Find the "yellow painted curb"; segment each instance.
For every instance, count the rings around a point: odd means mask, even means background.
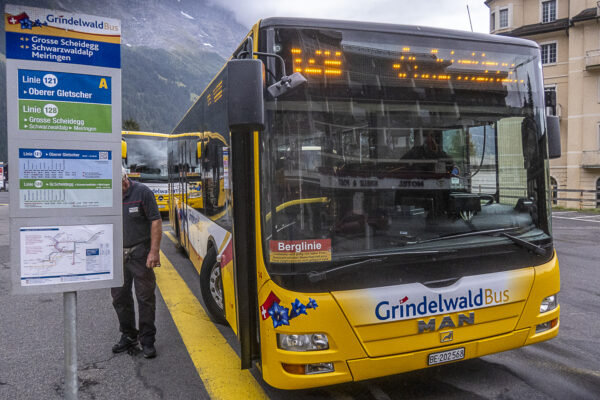
[[[160,256],[162,267],[155,270],[158,287],[201,379],[211,399],[267,399],[266,394],[249,371],[240,369],[240,359],[211,321],[199,302],[165,255],[161,251]]]

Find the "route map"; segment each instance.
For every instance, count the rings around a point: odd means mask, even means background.
[[[62,283],[69,283],[81,281],[110,280],[113,276],[113,250],[112,224],[63,226],[41,227],[21,227],[20,232],[21,260],[21,286],[27,286]]]

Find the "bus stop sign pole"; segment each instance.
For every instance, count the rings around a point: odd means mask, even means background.
[[[76,333],[77,317],[77,291],[64,292],[63,296],[64,314],[64,357],[65,377],[64,396],[66,400],[76,400],[78,396],[77,356],[77,337]]]

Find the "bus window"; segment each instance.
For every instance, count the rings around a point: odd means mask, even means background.
[[[129,178],[143,183],[152,190],[156,198],[158,207],[161,212],[168,212],[168,178],[167,141],[168,135],[160,133],[124,131],[122,133],[124,146],[122,146],[124,158],[123,159],[123,166],[126,168]]]

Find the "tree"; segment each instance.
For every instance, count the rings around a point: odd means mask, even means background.
[[[129,118],[125,120],[124,120],[122,125],[122,129],[126,131],[139,131],[140,127],[138,123],[133,118]]]

